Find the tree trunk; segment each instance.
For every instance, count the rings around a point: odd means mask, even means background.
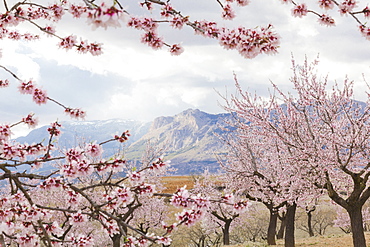
[[[223,244],[226,245],[230,245],[230,227],[232,220],[230,219],[226,221],[225,220],[225,224],[222,230],[223,232]]]
[[[122,235],[123,234],[114,234],[113,237],[111,237],[113,243],[113,247],[120,247],[121,245],[120,246],[120,242]]]
[[[279,217],[279,218],[281,221],[280,227],[278,232],[277,235],[277,239],[282,239],[284,238],[284,234],[286,226],[286,216],[284,212],[283,216]]]
[[[307,220],[308,228],[308,232],[310,237],[313,237],[314,235],[313,229],[312,226],[312,211],[307,211],[308,221]]]
[[[366,242],[364,232],[363,224],[362,211],[362,207],[353,207],[346,209],[349,214],[352,232],[353,246],[356,247],[366,247]]]
[[[287,207],[286,218],[286,223],[285,242],[285,247],[294,247],[295,245],[295,240],[294,236],[295,228],[295,215],[297,206],[294,202],[293,205],[291,205]]]
[[[276,245],[276,241],[275,237],[276,235],[276,231],[278,215],[276,211],[272,209],[270,209],[270,216],[268,229],[267,234],[267,241],[268,245]]]

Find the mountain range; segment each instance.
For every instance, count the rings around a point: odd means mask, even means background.
[[[123,150],[126,159],[135,161],[140,159],[144,154],[149,142],[156,149],[162,149],[165,153],[164,160],[171,160],[171,166],[178,170],[173,174],[180,175],[201,174],[206,168],[213,173],[220,169],[217,159],[217,154],[222,154],[226,150],[224,145],[217,135],[222,134],[228,126],[226,122],[231,116],[229,113],[213,114],[209,114],[197,109],[189,109],[174,116],[164,116],[156,118],[153,122],[144,123],[139,121],[118,119],[87,121],[74,121],[62,122],[62,133],[57,142],[57,146],[61,150],[84,143],[94,141],[101,142],[112,138],[115,134],[119,135],[126,130],[130,130],[130,136],[128,141],[123,146],[116,142],[110,142],[104,146],[104,156],[109,157]],[[17,138],[16,141],[23,143],[30,143],[39,142],[43,140],[46,142],[48,137],[47,126],[43,126],[30,132],[27,136]]]

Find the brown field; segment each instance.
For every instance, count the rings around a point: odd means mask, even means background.
[[[161,192],[166,193],[173,193],[177,191],[177,190],[185,185],[187,189],[192,189],[194,186],[194,178],[191,176],[166,176],[168,177],[163,177],[163,181],[166,188],[164,191]]]
[[[350,234],[339,234],[337,235],[330,235],[318,237],[314,237],[306,238],[296,239],[296,247],[347,247],[351,247],[353,246],[352,242],[352,238]],[[229,246],[232,247],[263,247],[268,245],[255,243],[250,242],[250,243],[235,245]],[[278,240],[277,243],[276,247],[280,247],[284,246],[284,244],[283,240]],[[370,232],[365,232],[367,243],[370,243]]]

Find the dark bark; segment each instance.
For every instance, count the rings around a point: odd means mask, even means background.
[[[228,219],[225,223],[224,227],[222,228],[223,236],[223,245],[230,245],[230,227],[232,220],[233,219]]]
[[[280,220],[281,221],[279,229],[277,235],[277,239],[282,239],[284,238],[284,234],[286,225],[286,214],[284,213],[281,214],[283,215],[278,215],[278,217]]]
[[[223,244],[226,245],[230,245],[230,226],[232,222],[235,218],[239,217],[239,214],[235,214],[230,217],[231,218],[226,217],[223,213],[219,214],[215,211],[214,211],[210,213],[215,216],[218,219],[224,222],[224,226],[220,227],[222,228],[223,236]]]
[[[113,237],[111,237],[113,243],[113,247],[119,247],[121,246],[120,243],[122,235],[123,234],[114,234]]]
[[[363,224],[362,211],[362,207],[355,207],[347,209],[348,214],[349,213],[351,225],[353,242],[353,246],[356,247],[366,247],[366,242],[364,232]]]
[[[286,223],[285,242],[285,247],[294,247],[295,245],[295,239],[294,235],[295,231],[295,215],[297,206],[294,202],[293,205],[291,205],[287,207],[286,218]]]
[[[313,237],[314,235],[312,224],[312,212],[315,211],[316,207],[314,207],[311,209],[310,210],[307,206],[306,208],[306,211],[308,219],[307,220],[308,232],[310,237]]]
[[[363,221],[362,214],[362,208],[364,204],[370,196],[370,187],[366,188],[366,184],[370,175],[368,171],[363,178],[361,175],[350,171],[345,167],[341,169],[346,173],[352,177],[354,187],[347,199],[342,198],[335,190],[330,180],[328,173],[326,175],[327,181],[325,187],[327,189],[329,197],[339,205],[343,207],[348,212],[350,219],[352,233],[353,247],[366,247],[366,241],[364,233]]]
[[[275,210],[271,209],[269,209],[270,213],[269,224],[267,234],[267,241],[268,245],[276,245],[276,240],[275,238],[276,234],[276,230],[277,224],[278,214]]]

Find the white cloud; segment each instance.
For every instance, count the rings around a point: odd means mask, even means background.
[[[329,28],[320,26],[313,15],[302,18],[294,18],[290,16],[291,5],[281,5],[278,1],[258,0],[239,10],[236,21],[222,21],[222,25],[235,26],[243,25],[249,27],[264,26],[272,22],[282,38],[279,53],[273,56],[261,55],[252,60],[244,59],[235,51],[225,50],[218,45],[217,41],[194,35],[192,30],[188,27],[180,31],[161,27],[161,33],[168,42],[182,42],[186,52],[179,56],[171,56],[165,49],[156,51],[140,43],[140,32],[126,27],[106,31],[102,30],[93,31],[83,21],[74,26],[74,20],[67,20],[59,25],[63,35],[75,34],[91,41],[104,42],[104,55],[97,57],[79,54],[74,51],[65,51],[57,47],[58,40],[53,38],[43,38],[39,41],[27,43],[19,43],[11,41],[1,41],[3,56],[0,63],[14,67],[23,79],[35,78],[58,100],[62,100],[65,104],[88,109],[88,119],[104,119],[117,117],[139,119],[148,121],[159,115],[172,115],[191,107],[214,113],[222,111],[217,102],[222,100],[215,91],[224,92],[225,85],[230,92],[234,92],[233,71],[237,74],[238,79],[244,89],[266,96],[271,85],[270,80],[277,84],[285,90],[291,90],[292,84],[288,81],[291,74],[291,57],[292,53],[298,63],[302,63],[306,54],[310,61],[320,54],[320,73],[340,82],[346,74],[356,81],[356,97],[364,100],[362,73],[369,75],[370,55],[369,42],[360,35],[354,21],[348,17],[339,17],[337,27]],[[0,101],[1,105],[9,105],[14,111],[6,117],[7,121],[18,121],[17,114],[24,115],[26,110],[35,109],[40,116],[40,121],[45,122],[58,117],[57,107],[30,105],[24,106],[25,98],[3,97]],[[221,8],[214,2],[195,0],[173,0],[173,4],[183,8],[183,13],[199,19],[208,18],[218,21],[221,15]],[[136,10],[130,6],[130,11]],[[52,115],[48,109],[52,109]]]

